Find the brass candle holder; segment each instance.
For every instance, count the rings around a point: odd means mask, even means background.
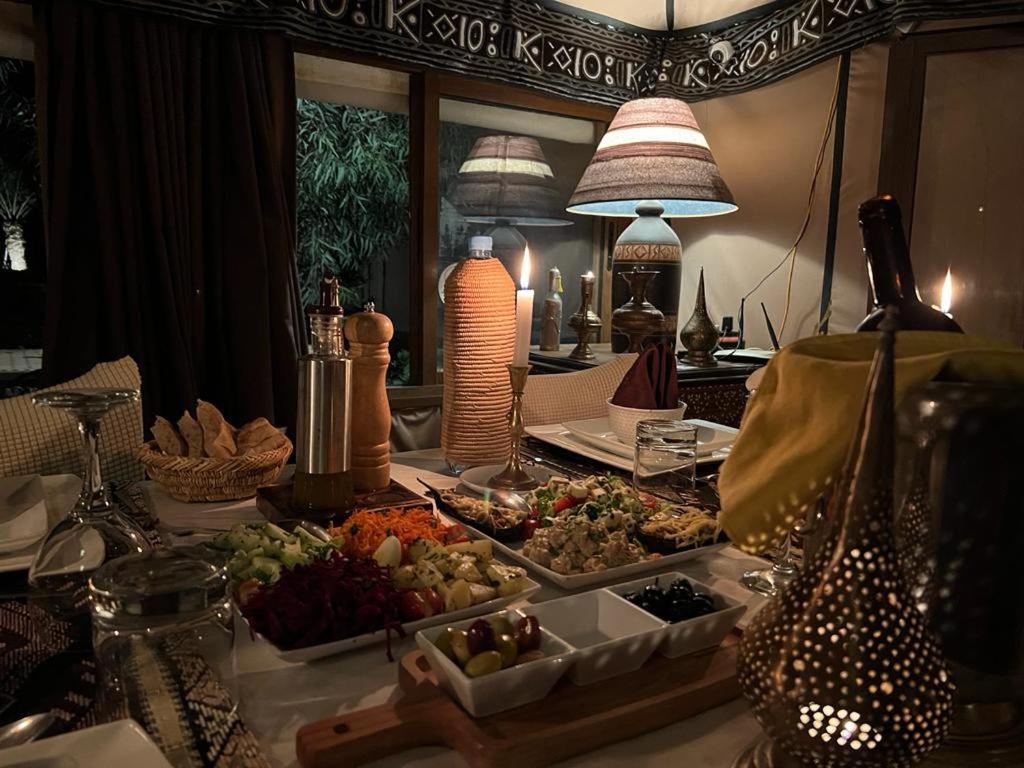
[[[510,443],[508,460],[504,469],[490,478],[487,485],[494,488],[513,490],[531,490],[540,484],[524,470],[521,459],[520,443],[525,427],[522,415],[522,399],[531,365],[517,366],[509,364],[508,368],[512,392],[512,404],[508,415],[510,434]]]
[[[596,357],[589,346],[590,336],[601,329],[601,320],[591,309],[595,279],[592,274],[581,275],[581,305],[578,311],[570,317],[568,324],[575,332],[577,336],[577,343],[573,350],[569,353],[568,358],[576,360],[592,360]]]

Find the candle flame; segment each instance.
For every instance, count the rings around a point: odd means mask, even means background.
[[[524,249],[524,253],[521,267],[520,280],[520,285],[521,289],[527,289],[529,284],[530,262],[530,254],[528,246]]]
[[[953,294],[953,287],[952,280],[951,271],[948,267],[941,291],[940,308],[942,312],[948,314],[951,310]]]
[[[586,274],[582,277],[584,277],[588,279],[592,279],[594,276],[592,270],[588,270]]]

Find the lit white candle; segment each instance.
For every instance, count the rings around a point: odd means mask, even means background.
[[[516,295],[516,331],[514,355],[512,365],[517,366],[528,366],[529,351],[532,331],[532,317],[534,297],[534,291],[527,288],[529,283],[530,261],[528,246],[524,251],[520,277],[520,288]]]

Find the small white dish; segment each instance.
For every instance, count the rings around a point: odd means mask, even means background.
[[[75,731],[17,746],[0,750],[0,766],[32,766],[36,768],[106,768],[110,766],[129,765],[133,768],[171,768],[171,765],[160,750],[136,721],[127,719]]]
[[[669,658],[676,658],[719,646],[747,610],[747,606],[707,585],[679,572],[668,572],[605,588],[610,592],[620,597],[630,592],[639,592],[645,587],[656,582],[666,588],[678,579],[683,578],[690,582],[696,592],[710,594],[716,609],[713,613],[674,623],[664,622],[665,628],[662,641],[657,651]]]
[[[582,686],[634,671],[645,663],[662,641],[665,623],[603,588],[519,609],[521,614],[535,616],[543,628],[553,633],[575,649],[569,676],[573,683]]]
[[[475,467],[465,470],[459,478],[463,485],[475,492],[482,495],[491,490],[503,490],[490,485],[490,479],[505,468],[505,464],[500,465],[487,465]],[[543,467],[537,466],[525,466],[524,470],[540,484],[546,483],[555,473]]]
[[[631,408],[615,405],[610,397],[607,402],[609,428],[622,444],[632,447],[635,441],[637,424],[644,420],[682,420],[686,409],[686,404],[681,402],[679,407],[670,409],[645,409]]]
[[[566,422],[561,425],[574,437],[598,449],[632,460],[634,456],[634,442],[627,444],[622,442],[612,430],[608,418],[595,418]],[[731,446],[738,433],[738,429],[700,419],[683,419],[684,422],[697,427],[697,439],[698,443],[697,456],[704,457]]]
[[[545,658],[508,668],[476,678],[469,677],[450,659],[435,646],[434,641],[446,628],[467,629],[477,618],[449,624],[416,633],[416,641],[443,688],[459,701],[463,708],[474,717],[483,717],[537,701],[545,697],[569,668],[574,652],[568,644],[551,632],[541,623],[541,649],[545,654]],[[504,615],[514,624],[521,615],[502,611],[482,618]]]

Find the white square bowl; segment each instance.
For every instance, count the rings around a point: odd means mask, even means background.
[[[745,613],[747,606],[707,585],[679,572],[670,572],[644,578],[607,588],[608,591],[618,596],[631,592],[639,592],[645,587],[656,582],[666,588],[677,579],[684,578],[691,583],[695,591],[711,595],[715,609],[713,613],[674,623],[664,622],[665,626],[662,643],[658,649],[661,654],[669,658],[677,658],[720,645],[726,636],[737,624],[741,616]]]
[[[607,590],[597,590],[522,608],[518,612],[523,615],[535,615],[541,627],[555,634],[575,649],[569,676],[573,683],[582,686],[634,671],[644,664],[661,642],[666,624]]]
[[[541,625],[541,649],[546,654],[544,658],[476,678],[469,677],[456,664],[437,648],[434,642],[447,627],[466,629],[479,618],[487,619],[497,616],[505,616],[514,624],[521,616],[517,614],[503,611],[489,615],[419,631],[414,637],[442,687],[458,700],[465,710],[475,717],[483,717],[540,700],[545,697],[569,668],[573,654],[572,648]]]

